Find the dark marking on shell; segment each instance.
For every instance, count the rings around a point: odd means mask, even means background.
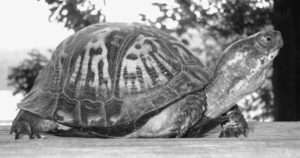
[[[134,60],[138,59],[138,56],[134,54],[129,54],[125,57],[127,58],[125,59]]]
[[[152,40],[146,39],[145,41],[144,39],[144,44],[150,45],[152,49],[151,53],[152,52],[157,52],[158,49],[155,45]],[[159,43],[159,41],[155,41],[158,43]]]
[[[95,77],[95,73],[91,70],[94,55],[96,55],[94,51],[92,51],[92,48],[89,52],[89,56],[90,56],[88,63],[87,77],[85,82],[85,86],[88,86],[90,82],[93,82]]]
[[[151,52],[149,53],[154,60],[157,64],[163,75],[167,77],[169,81],[170,80],[173,78],[173,74],[160,62],[154,54],[155,53]]]
[[[103,73],[103,64],[104,66],[103,60],[100,60],[98,63],[98,72],[99,86],[104,82]]]
[[[130,81],[135,82],[136,77],[135,73],[130,73],[128,74],[129,80],[132,80]]]
[[[136,44],[135,47],[137,49],[141,49],[141,45],[140,44]]]
[[[117,63],[118,61],[116,60],[120,54],[118,54],[120,50],[121,49],[125,39],[128,34],[128,32],[122,31],[112,31],[105,39],[105,45],[108,51],[107,54],[107,60],[109,64],[108,67],[109,71],[108,72],[111,79],[111,81],[113,81],[115,80],[116,70]]]
[[[102,49],[100,46],[99,48],[94,49],[96,48],[91,48],[89,51],[89,55],[92,56],[97,55],[101,55],[103,50]]]
[[[65,58],[64,57],[60,57],[60,64],[63,65],[64,65],[65,61]]]
[[[157,85],[158,84],[157,80],[159,76],[158,75],[155,69],[156,68],[152,68],[147,65],[146,60],[146,59],[142,53],[140,56],[142,60],[142,62],[144,66],[152,81],[153,85]]]
[[[124,67],[123,74],[123,78],[125,83],[125,87],[127,87],[128,82],[129,78],[129,75],[127,71],[127,67]]]
[[[98,47],[100,48],[96,48],[98,49],[91,48],[89,52],[89,58],[88,65],[87,76],[85,81],[85,85],[84,92],[86,97],[91,100],[95,100],[97,95],[96,94],[96,88],[98,87],[90,87],[89,84],[93,82],[94,82],[95,76],[96,75],[92,70],[92,64],[94,57],[94,56],[103,54],[102,53],[102,48]],[[102,69],[99,69],[99,63],[102,61],[98,62],[98,74],[99,80],[100,82],[100,78],[99,74]],[[99,81],[99,85],[101,85],[100,83]],[[102,63],[103,65],[103,60]],[[103,80],[103,77],[102,78]]]
[[[182,66],[180,62],[175,59],[171,60],[167,58],[170,58],[170,56],[163,57],[161,54],[157,53],[158,56],[160,56],[160,58],[166,62],[170,65],[171,65],[171,66],[176,72],[180,72],[182,70]]]
[[[144,81],[143,77],[143,73],[140,67],[138,65],[136,68],[136,74],[137,72],[136,76],[137,74],[137,79],[141,86],[141,89],[145,89]]]

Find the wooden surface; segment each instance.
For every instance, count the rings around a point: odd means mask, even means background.
[[[271,158],[275,157],[282,158],[295,157],[300,158],[300,122],[276,122],[274,123],[250,123],[251,132],[247,138],[217,138],[219,133],[220,128],[213,129],[206,137],[194,139],[185,138],[175,139],[108,139],[86,138],[66,138],[51,136],[47,135],[45,139],[37,140],[29,140],[27,136],[19,140],[15,141],[12,135],[8,134],[9,130],[9,126],[0,126],[0,158],[9,157],[52,157],[50,158],[59,157],[120,157],[124,158],[129,157],[136,157],[140,158],[145,157],[172,157],[194,157],[217,158],[223,157],[228,158],[236,157],[239,158],[258,158],[262,157]]]

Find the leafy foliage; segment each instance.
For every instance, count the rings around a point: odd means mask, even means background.
[[[10,72],[8,76],[9,83],[8,84],[9,86],[13,86],[15,89],[13,93],[13,95],[20,93],[25,94],[29,92],[33,86],[35,80],[39,72],[49,60],[37,50],[32,50],[28,53],[29,55],[30,59],[25,59],[21,64],[15,67],[10,67]]]
[[[142,20],[158,28],[169,32],[175,31],[179,34],[184,33],[187,29],[196,27],[200,27],[208,29],[211,32],[218,34],[222,36],[228,36],[234,34],[238,34],[240,35],[245,34],[247,35],[255,33],[268,24],[271,24],[270,15],[272,11],[272,1],[266,0],[245,0],[241,1],[237,0],[175,0],[176,6],[170,6],[165,3],[153,3],[154,6],[158,7],[162,15],[158,17],[154,20],[147,19],[147,15],[141,14]],[[172,22],[177,24],[175,28],[169,28],[168,25]]]
[[[45,1],[50,7],[50,9],[51,13],[49,17],[49,21],[54,21],[62,23],[64,23],[64,26],[69,29],[72,29],[76,32],[85,27],[95,23],[101,22],[105,22],[105,15],[102,13],[100,8],[96,8],[96,5],[89,0],[45,0]],[[106,2],[103,0],[104,4]]]

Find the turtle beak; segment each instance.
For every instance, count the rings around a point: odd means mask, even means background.
[[[285,45],[284,44],[281,33],[278,31],[274,31],[276,32],[277,40],[279,48],[281,48]]]

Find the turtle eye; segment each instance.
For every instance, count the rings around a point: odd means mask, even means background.
[[[261,39],[264,44],[271,44],[273,41],[273,37],[270,35],[266,35],[262,36],[262,39]]]

